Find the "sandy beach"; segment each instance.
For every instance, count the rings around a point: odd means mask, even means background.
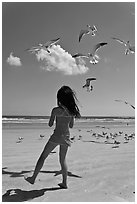
[[[33,125],[33,127],[3,126],[2,145],[2,202],[20,202],[24,201],[33,202],[135,202],[135,134],[134,136],[135,128],[134,123],[122,123],[107,125],[103,123],[98,124],[85,122],[85,123],[76,124],[71,131],[72,145],[69,149],[67,156],[68,172],[68,189],[61,189],[58,185],[61,181],[62,177],[61,176],[60,166],[58,160],[58,152],[59,148],[57,146],[49,156],[45,162],[44,165],[39,174],[34,185],[30,184],[24,180],[24,176],[28,176],[32,174],[37,160],[44,147],[45,144],[52,133],[53,129],[43,125],[39,126]],[[124,137],[126,133],[128,137]],[[40,137],[41,134],[45,137]],[[107,139],[106,135],[110,136]]]

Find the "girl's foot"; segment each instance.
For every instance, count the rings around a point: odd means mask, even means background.
[[[25,180],[31,184],[34,184],[35,181],[34,180],[32,177],[24,177]]]
[[[68,188],[66,184],[62,183],[57,184],[62,188],[67,189]]]

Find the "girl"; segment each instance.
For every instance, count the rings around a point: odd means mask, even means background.
[[[43,165],[45,160],[54,148],[58,145],[60,146],[59,155],[59,159],[61,167],[62,177],[63,178],[62,183],[58,184],[61,188],[67,188],[67,171],[66,156],[68,148],[71,144],[69,128],[72,128],[74,123],[74,117],[80,117],[80,114],[79,109],[76,102],[78,101],[74,92],[71,88],[67,86],[62,86],[59,90],[57,94],[57,104],[59,105],[52,110],[49,122],[49,127],[53,126],[54,122],[55,119],[56,123],[56,124],[54,132],[51,136],[44,148],[44,149],[39,158],[36,165],[33,175],[30,177],[25,178],[25,180],[29,182],[30,184],[34,184],[35,180]]]

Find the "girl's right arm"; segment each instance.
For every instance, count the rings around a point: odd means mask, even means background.
[[[51,113],[51,114],[48,125],[51,127],[54,123],[55,117],[55,110],[54,107]]]

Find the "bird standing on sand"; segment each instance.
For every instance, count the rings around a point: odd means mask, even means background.
[[[129,138],[127,134],[125,134],[124,139],[125,140],[124,143],[128,143],[129,142]]]
[[[97,44],[93,47],[93,48],[92,52],[87,54],[76,53],[76,54],[71,57],[76,58],[87,58],[91,61],[89,62],[94,65],[98,63],[100,58],[98,58],[100,57],[96,54],[98,50],[103,46],[109,44],[107,43],[101,42]]]
[[[45,135],[40,134],[40,137],[41,139],[45,137]]]
[[[96,78],[87,78],[86,80],[86,84],[84,85],[83,86],[84,89],[86,86],[87,90],[88,91],[92,91],[93,90],[93,86],[92,85],[90,86],[91,81],[96,80]]]
[[[97,29],[95,25],[92,26],[88,25],[87,24],[87,29],[83,29],[80,31],[79,38],[79,42],[80,42],[83,36],[87,34],[92,34],[90,35],[95,36],[95,34],[97,31]]]
[[[18,140],[23,140],[25,138],[21,137],[18,137]]]
[[[105,139],[104,143],[108,143],[109,141],[109,137],[110,136],[106,135],[106,141]]]
[[[130,53],[135,53],[135,46],[131,46],[130,41],[124,42],[126,41],[121,40],[118,38],[113,37],[111,38],[121,43],[122,44],[124,44],[126,46],[125,55],[128,55]]]

